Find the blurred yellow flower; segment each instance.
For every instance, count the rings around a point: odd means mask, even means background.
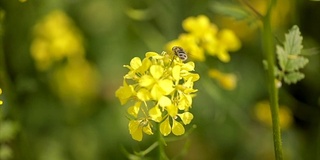
[[[215,15],[214,19],[221,27],[230,29],[235,32],[238,37],[244,42],[256,43],[255,41],[259,33],[259,29],[262,23],[255,17],[248,17],[247,19],[241,20],[226,16]],[[296,1],[288,0],[281,0],[276,3],[272,10],[271,18],[271,22],[272,28],[276,29],[276,30],[288,28],[287,24],[291,24],[294,19],[295,11],[297,3]],[[260,14],[265,15],[268,5],[270,1],[268,0],[248,0],[252,7],[256,9]]]
[[[48,70],[55,62],[59,62],[66,58],[67,59],[75,57],[82,57],[84,54],[83,39],[78,29],[74,25],[72,21],[64,12],[58,10],[50,13],[39,22],[38,22],[34,28],[34,38],[31,45],[31,54],[34,59],[36,63],[37,68],[42,71]]]
[[[225,89],[229,90],[233,90],[236,87],[237,83],[237,77],[233,74],[229,74],[223,73],[215,69],[211,69],[208,71],[209,77],[210,77],[217,80],[220,85]]]
[[[3,103],[2,99],[1,101],[0,99],[0,105],[4,104]],[[0,87],[0,96],[2,93],[2,89]]]
[[[93,98],[93,96],[97,94],[98,88],[98,84],[99,78],[98,73],[93,66],[86,61],[82,59],[83,60],[77,60],[69,62],[68,65],[64,66],[53,71],[53,79],[52,84],[53,88],[58,94],[62,99],[76,103],[82,102]]]
[[[145,120],[132,120],[130,121],[128,127],[129,125],[129,131],[132,136],[133,139],[139,141],[141,141],[143,137],[143,132],[149,135],[152,135],[153,133],[151,127],[152,126],[150,122],[149,123],[148,119],[143,119]]]
[[[272,126],[272,121],[269,102],[265,101],[261,101],[263,102],[258,102],[255,106],[254,111],[255,117],[256,115],[257,120],[264,124],[265,124],[268,126]],[[285,129],[290,127],[291,126],[293,122],[293,118],[292,113],[288,107],[286,106],[281,105],[280,107],[279,105],[279,113],[280,125],[282,129]]]
[[[88,62],[85,58],[85,49],[83,43],[83,37],[78,28],[74,25],[72,21],[63,11],[56,10],[51,12],[36,24],[34,28],[34,38],[31,45],[31,55],[35,61],[37,69],[41,71],[48,71],[50,68],[52,80],[50,82],[54,91],[58,94],[61,99],[72,102],[79,105],[80,103],[90,99],[97,94],[99,77],[95,67]]]
[[[200,78],[199,74],[193,73],[195,66],[193,62],[184,63],[180,58],[171,53],[164,52],[160,54],[153,52],[147,52],[143,60],[137,57],[135,57],[131,60],[130,65],[123,65],[130,70],[124,77],[123,85],[115,92],[115,96],[118,97],[122,105],[130,101],[135,103],[126,110],[131,117],[129,124],[129,130],[131,135],[134,140],[141,141],[144,133],[149,135],[153,134],[152,130],[153,126],[152,123],[160,123],[160,131],[162,135],[167,136],[172,132],[175,135],[180,135],[184,134],[185,130],[183,125],[189,124],[193,118],[193,115],[189,111],[192,105],[192,99],[197,91],[193,86],[194,82]]]
[[[274,28],[277,28],[282,26],[286,26],[286,25],[290,20],[290,13],[292,16],[292,13],[295,9],[296,6],[295,6],[297,2],[289,0],[281,0],[276,3],[272,13],[271,23]],[[255,9],[263,15],[265,15],[266,12],[268,7],[269,1],[270,0],[249,0],[252,2],[250,2]]]
[[[179,38],[169,42],[166,46],[166,50],[170,50],[174,46],[181,46],[187,51],[191,58],[197,61],[205,61],[205,53],[216,57],[223,62],[229,62],[230,60],[229,52],[236,51],[241,48],[241,43],[237,36],[236,36],[232,30],[224,29],[219,31],[216,25],[210,22],[209,18],[204,15],[200,15],[196,17],[189,17],[184,20],[182,24],[183,28],[188,33],[183,33],[178,37]]]

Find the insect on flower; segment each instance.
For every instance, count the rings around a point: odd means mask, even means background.
[[[182,47],[176,46],[175,45],[172,49],[172,50],[175,54],[177,56],[183,61],[187,60],[188,57],[186,52],[184,51]]]

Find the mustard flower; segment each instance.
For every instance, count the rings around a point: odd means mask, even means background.
[[[49,69],[57,62],[61,62],[63,59],[78,58],[83,56],[85,51],[83,43],[83,38],[79,30],[73,23],[70,17],[67,16],[64,12],[59,10],[56,10],[51,12],[38,22],[35,26],[33,31],[34,37],[33,42],[32,40],[30,51],[31,51],[31,55],[35,61],[37,69],[41,71],[45,71]]]
[[[232,30],[224,29],[219,31],[217,26],[210,22],[209,18],[204,15],[200,15],[196,17],[189,17],[184,20],[182,24],[183,28],[187,33],[183,33],[176,39],[168,43],[166,49],[169,50],[173,46],[177,45],[181,46],[189,53],[191,58],[197,61],[205,61],[205,53],[212,56],[216,56],[220,60],[223,62],[230,62],[230,57],[229,52],[235,51],[239,50],[241,46],[241,42]]]
[[[34,27],[33,34],[34,36],[30,47],[31,55],[35,62],[37,69],[41,71],[50,71],[51,85],[53,89],[59,96],[63,100],[77,104],[81,104],[86,101],[92,99],[96,96],[98,88],[97,89],[99,79],[99,75],[95,67],[85,59],[85,52],[83,36],[70,17],[64,12],[60,10],[54,10],[40,20]]]
[[[2,99],[1,101],[0,99],[0,105],[4,104],[3,103]],[[0,96],[2,93],[2,89],[0,87]]]
[[[255,105],[254,110],[255,117],[258,121],[267,126],[272,126],[272,120],[270,110],[270,105],[268,101],[260,101]],[[282,105],[280,105],[279,108],[279,117],[280,125],[282,129],[288,129],[291,125],[292,127],[293,120],[293,116],[291,111],[288,106]]]
[[[181,135],[185,133],[184,125],[188,124],[193,120],[193,115],[190,111],[192,104],[192,100],[198,90],[193,88],[194,84],[200,77],[197,73],[194,73],[195,65],[193,62],[184,62],[172,52],[164,52],[160,54],[153,52],[147,52],[144,59],[141,60],[139,57],[135,57],[131,60],[129,65],[123,65],[130,70],[124,77],[123,84],[115,93],[116,97],[120,100],[121,106],[129,102],[132,104],[127,110],[130,120],[128,127],[129,127],[129,132],[134,140],[141,141],[143,138],[143,134],[152,135],[156,123],[162,135],[167,136],[172,132],[175,135]]]
[[[218,82],[224,89],[231,90],[235,89],[237,84],[237,77],[233,74],[231,74],[223,73],[218,70],[214,69],[210,69],[208,72],[209,76],[210,77],[217,80]]]

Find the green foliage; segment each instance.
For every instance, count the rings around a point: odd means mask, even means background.
[[[213,4],[212,2],[211,9],[214,11],[220,14],[232,17],[238,20],[242,20],[247,19],[253,15],[251,14],[245,10],[244,9],[244,8],[240,6],[235,4],[231,4],[223,3],[214,2]]]
[[[10,141],[14,139],[18,130],[18,124],[15,122],[9,120],[5,120],[4,118],[3,109],[1,105],[0,108],[0,159],[3,160],[8,160],[12,158],[13,156],[12,150],[11,146],[8,145]]]
[[[276,74],[281,81],[282,79],[288,84],[295,83],[300,80],[304,78],[304,74],[299,71],[299,69],[301,69],[308,63],[308,59],[302,56],[301,55],[303,47],[302,43],[303,37],[299,34],[301,34],[299,30],[298,26],[294,25],[285,36],[285,41],[283,46],[277,45],[276,48],[277,58],[279,66],[280,67],[275,70],[277,70]]]
[[[223,2],[225,3],[217,2],[213,2],[212,4],[211,2],[210,8],[212,11],[220,15],[222,15],[234,18],[235,20],[242,21],[246,21],[249,26],[256,24],[257,21],[260,17],[261,19],[261,14],[254,9],[253,8],[249,8],[254,10],[248,10],[244,7],[243,6],[236,3],[231,3]],[[251,13],[254,12],[254,14]]]

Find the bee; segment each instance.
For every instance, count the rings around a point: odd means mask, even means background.
[[[175,54],[177,56],[183,61],[187,60],[188,58],[187,54],[183,49],[183,48],[178,46],[174,46],[172,49],[172,50]]]

